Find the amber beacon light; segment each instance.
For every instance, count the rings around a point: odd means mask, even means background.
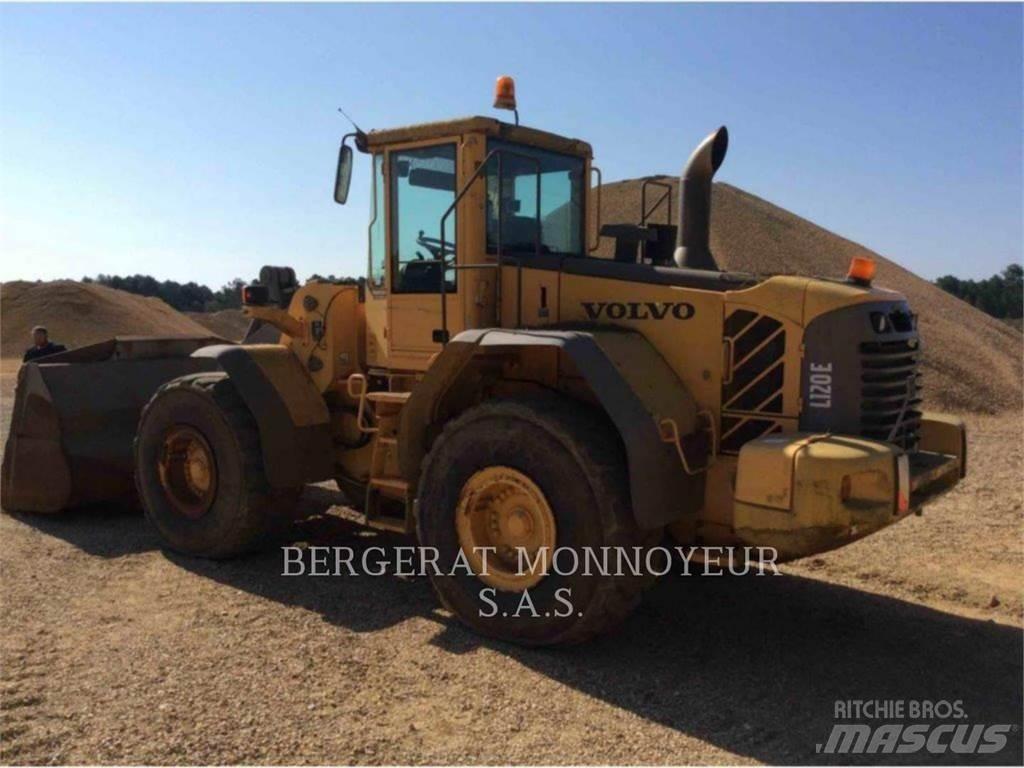
[[[512,79],[510,75],[502,75],[494,85],[494,109],[508,109],[515,110],[516,106],[516,81]]]
[[[876,264],[874,260],[868,257],[854,256],[851,261],[847,276],[850,281],[864,285],[870,285],[875,275],[876,268]]]

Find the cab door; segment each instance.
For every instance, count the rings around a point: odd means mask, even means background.
[[[366,352],[368,366],[375,368],[385,368],[390,366],[390,353],[388,335],[388,297],[387,274],[388,253],[387,248],[387,187],[385,171],[385,152],[373,154],[370,220],[368,228],[368,255],[369,259],[365,298]]]
[[[431,357],[441,349],[442,325],[441,295],[443,280],[447,307],[447,328],[450,337],[462,329],[458,275],[454,266],[445,267],[441,262],[455,263],[458,224],[454,210],[447,218],[442,242],[441,219],[454,201],[457,191],[460,146],[454,138],[446,141],[416,144],[390,149],[387,153],[388,174],[389,257],[388,328],[391,368],[425,370]]]

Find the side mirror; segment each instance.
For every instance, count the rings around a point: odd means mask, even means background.
[[[350,185],[353,161],[353,153],[352,148],[343,141],[339,154],[335,184],[334,197],[336,203],[343,205],[346,203]]]

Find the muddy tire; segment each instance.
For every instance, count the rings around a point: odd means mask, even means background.
[[[345,495],[350,507],[360,513],[364,511],[367,488],[367,483],[344,476],[339,475],[334,478],[339,490]]]
[[[449,574],[466,540],[466,523],[460,531],[457,516],[473,516],[481,478],[494,477],[495,470],[512,476],[512,491],[498,490],[494,498],[506,501],[518,482],[523,488],[525,506],[530,506],[530,493],[543,494],[537,504],[553,517],[556,549],[573,548],[582,562],[586,547],[600,554],[602,547],[643,550],[661,540],[662,531],[641,532],[632,518],[624,450],[619,437],[601,412],[562,397],[533,399],[492,401],[472,408],[447,424],[425,459],[419,485],[417,531],[421,545],[437,549],[439,575],[432,575],[433,584],[444,605],[473,630],[491,637],[527,645],[568,645],[585,641],[621,622],[639,603],[642,590],[653,580],[648,576],[592,574],[547,572],[538,582],[523,589],[497,588],[473,574]],[[497,519],[499,512],[486,506],[483,513]],[[570,557],[563,560],[562,572],[572,570]],[[524,591],[529,593],[529,604],[524,608]],[[516,507],[509,514],[521,514]]]
[[[265,475],[257,425],[229,378],[223,373],[203,373],[176,378],[159,388],[142,412],[134,447],[136,485],[145,513],[168,547],[183,554],[220,559],[255,550],[270,543],[291,520],[301,489],[271,489]]]

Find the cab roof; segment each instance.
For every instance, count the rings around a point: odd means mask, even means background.
[[[592,149],[590,144],[579,139],[569,138],[537,129],[509,124],[490,117],[473,116],[449,120],[425,123],[402,127],[370,130],[367,134],[367,148],[371,151],[394,144],[454,136],[470,133],[478,133],[557,152],[588,158],[592,158]]]

